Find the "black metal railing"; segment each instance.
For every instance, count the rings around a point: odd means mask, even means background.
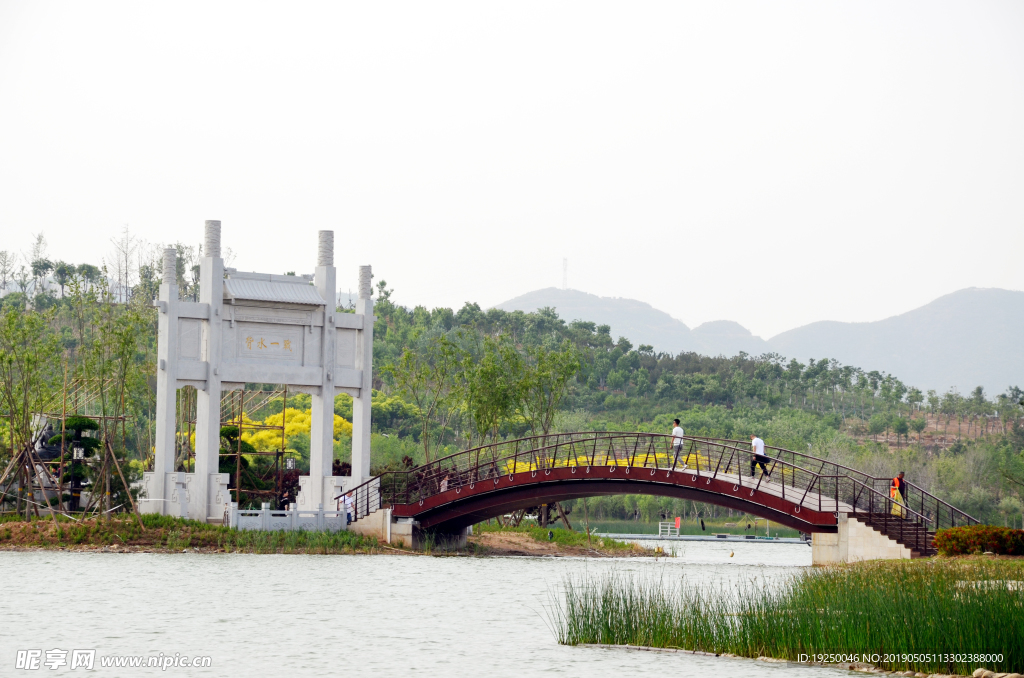
[[[904,481],[906,489],[900,505],[914,514],[921,516],[931,531],[948,528],[978,524],[978,520],[927,492],[910,481]],[[856,469],[834,462],[820,459],[811,455],[776,447],[766,446],[766,453],[770,457],[776,456],[789,459],[808,467],[818,464],[819,472],[844,477],[859,481],[856,485],[871,488],[891,501],[891,491],[892,478],[871,476]],[[856,512],[870,512],[864,506],[859,496],[848,502]],[[742,445],[742,441],[728,440],[730,443]]]
[[[837,463],[778,447],[766,447],[768,476],[755,474],[749,444],[733,440],[686,436],[681,452],[674,451],[672,435],[645,433],[587,432],[555,434],[502,441],[455,453],[407,471],[387,472],[352,490],[353,521],[386,506],[414,504],[445,491],[522,473],[539,474],[560,468],[595,467],[651,470],[652,476],[629,476],[638,479],[656,480],[658,471],[693,470],[702,478],[732,480],[734,487],[770,492],[800,507],[825,512],[861,514],[902,543],[904,537],[919,546],[935,529],[978,523],[975,519],[910,483],[901,503],[889,496],[889,479],[876,478]]]

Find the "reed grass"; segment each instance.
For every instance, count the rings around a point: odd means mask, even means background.
[[[1024,588],[1010,583],[1024,580],[1024,562],[986,560],[884,562],[808,570],[776,584],[752,582],[732,587],[699,585],[612,573],[596,579],[581,576],[565,580],[563,604],[553,606],[553,625],[560,643],[572,645],[593,643],[678,648],[751,657],[765,656],[798,661],[801,655],[837,653],[851,655],[888,670],[969,674],[981,666],[1000,673],[1024,670]],[[940,655],[1002,655],[1002,660],[982,661]],[[908,654],[933,655],[922,657],[891,656]]]

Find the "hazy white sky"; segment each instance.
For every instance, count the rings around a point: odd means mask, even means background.
[[[356,286],[357,265],[371,263],[402,303],[459,306],[468,299],[489,306],[531,290],[561,284],[563,256],[569,259],[569,286],[595,294],[642,299],[693,326],[707,320],[734,319],[765,337],[814,320],[880,320],[966,286],[1024,289],[1024,2],[584,2],[446,3],[0,2],[0,249],[24,251],[33,232],[45,232],[52,258],[98,263],[125,224],[152,243],[201,241],[203,219],[219,218],[240,270],[311,272],[315,262],[317,229],[335,229],[340,288]]]

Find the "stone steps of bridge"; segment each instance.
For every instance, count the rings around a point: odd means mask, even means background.
[[[932,556],[938,554],[934,544],[935,531],[931,530],[917,522],[903,521],[891,514],[881,513],[849,513],[850,517],[854,518],[911,550],[912,557],[916,558]],[[923,541],[924,547],[920,548]]]

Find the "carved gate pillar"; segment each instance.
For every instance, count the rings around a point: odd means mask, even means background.
[[[201,351],[200,360],[206,363],[205,386],[197,391],[194,474],[189,485],[189,518],[205,522],[211,518],[220,519],[224,514],[223,506],[209,506],[210,487],[225,479],[220,478],[219,469],[222,376],[221,371],[223,339],[221,318],[224,292],[224,264],[220,251],[221,221],[207,220],[205,224],[204,255],[200,261],[200,287],[199,302],[204,308],[205,321],[201,325]],[[218,474],[211,483],[211,474]],[[224,502],[230,502],[229,498],[223,496]]]
[[[314,276],[315,288],[326,303],[321,345],[323,370],[320,390],[312,395],[310,447],[310,465],[309,480],[297,502],[300,509],[315,509],[319,506],[325,507],[334,500],[333,487],[325,488],[323,479],[332,477],[334,404],[335,393],[334,368],[336,345],[335,319],[336,315],[336,270],[333,264],[333,232],[321,230],[318,235],[318,258]]]
[[[177,311],[178,289],[176,282],[176,249],[165,248],[162,259],[162,279],[159,289],[156,305],[160,310],[158,314],[158,355],[156,397],[156,432],[153,471],[144,473],[143,481],[145,498],[139,500],[139,511],[184,517],[181,508],[184,498],[184,484],[180,488],[182,493],[181,502],[176,495],[176,477],[169,484],[166,477],[175,471],[176,440],[177,345],[178,325]],[[175,507],[164,506],[173,500]]]
[[[363,320],[355,351],[355,369],[362,374],[360,390],[366,397],[356,398],[353,403],[352,477],[352,484],[360,484],[370,477],[371,423],[371,411],[372,371],[374,322],[372,294],[372,271],[370,266],[361,266],[359,274],[359,297],[356,303],[356,315]]]

